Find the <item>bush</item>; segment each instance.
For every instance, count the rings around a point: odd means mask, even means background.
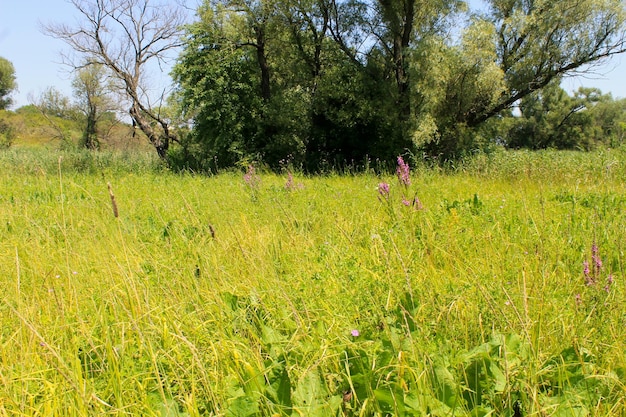
[[[0,149],[7,149],[11,147],[16,137],[15,129],[7,122],[4,120],[0,120]]]

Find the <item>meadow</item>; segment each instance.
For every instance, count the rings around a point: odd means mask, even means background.
[[[626,236],[626,148],[591,152],[501,152],[475,157],[445,169],[410,160],[410,184],[390,172],[336,173],[311,178],[296,172],[229,171],[212,176],[171,173],[145,155],[11,149],[0,152],[0,287],[0,416],[76,416],[99,415],[189,416],[626,416],[626,305],[624,259]]]

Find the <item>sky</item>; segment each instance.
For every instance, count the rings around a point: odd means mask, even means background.
[[[12,62],[15,68],[19,92],[13,94],[14,109],[31,103],[28,97],[36,97],[49,87],[54,87],[67,96],[72,96],[71,82],[72,75],[64,65],[60,64],[59,52],[69,50],[62,41],[44,35],[41,30],[41,23],[74,23],[78,17],[74,7],[65,0],[0,0],[0,55]],[[579,76],[565,80],[563,86],[569,93],[582,86],[599,88],[604,93],[611,93],[614,98],[626,98],[626,58],[621,54],[595,69],[595,75]],[[160,82],[168,84],[168,77],[163,77]],[[163,88],[168,87],[164,85],[158,87]]]

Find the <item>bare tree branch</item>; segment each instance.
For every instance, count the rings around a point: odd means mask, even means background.
[[[149,83],[147,78],[149,66],[153,63],[161,68],[171,58],[169,54],[181,46],[182,28],[186,18],[185,8],[159,3],[155,0],[69,0],[80,14],[80,21],[74,26],[63,24],[50,24],[42,26],[44,33],[55,38],[62,40],[73,50],[73,54],[62,55],[63,63],[74,69],[78,69],[91,64],[100,64],[109,69],[118,81],[130,103],[129,113],[134,122],[146,135],[161,157],[165,158],[170,142],[178,140],[176,135],[171,129],[168,121],[162,117],[159,107],[163,97],[156,98],[156,106],[151,102]]]

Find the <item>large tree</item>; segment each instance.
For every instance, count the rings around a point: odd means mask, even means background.
[[[625,11],[622,1],[608,0],[565,0],[556,2],[545,0],[488,0],[486,12],[475,19],[474,24],[480,25],[490,32],[491,43],[496,56],[495,61],[504,77],[506,88],[496,102],[486,104],[468,111],[459,119],[471,126],[476,126],[502,111],[510,108],[522,98],[548,85],[553,80],[582,71],[588,72],[608,58],[626,51]]]
[[[179,140],[170,125],[170,121],[161,114],[162,94],[155,94],[151,87],[149,77],[150,70],[160,69],[173,50],[181,46],[182,25],[185,17],[182,9],[165,2],[146,0],[70,0],[78,12],[80,18],[76,25],[60,24],[45,25],[45,33],[62,40],[72,48],[75,54],[63,56],[66,63],[77,69],[84,67],[85,63],[104,66],[113,74],[129,102],[129,112],[134,124],[144,132],[160,157],[165,158],[171,142]]]
[[[444,72],[442,89],[434,98],[428,111],[435,121],[436,129],[424,145],[429,153],[450,157],[481,146],[480,138],[483,127],[492,125],[490,121],[506,115],[526,97],[569,75],[591,72],[609,58],[626,51],[625,13],[623,2],[615,0],[565,0],[557,2],[546,0],[485,0],[483,11],[474,14],[462,32],[461,43],[445,45],[444,71],[440,69],[428,77],[431,81]]]
[[[0,110],[5,109],[9,106],[12,102],[10,95],[17,87],[15,79],[15,70],[13,64],[5,58],[0,57]]]

